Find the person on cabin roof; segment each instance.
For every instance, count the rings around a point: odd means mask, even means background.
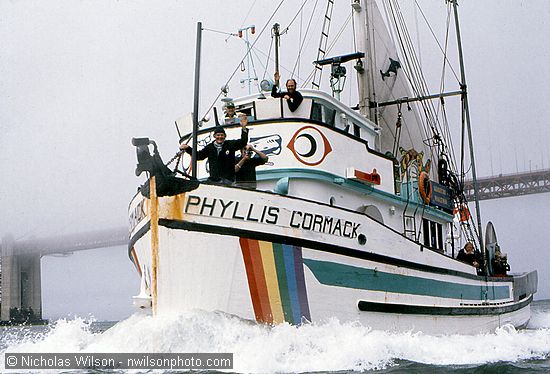
[[[303,99],[302,95],[296,89],[297,84],[295,80],[291,78],[287,80],[286,85],[287,91],[278,92],[280,77],[279,72],[275,72],[274,77],[275,83],[272,88],[271,96],[275,98],[282,98],[286,100],[289,108],[291,112],[295,112],[301,103],[302,103]]]
[[[236,112],[235,109],[235,105],[233,102],[229,101],[224,106],[225,116],[223,124],[232,124],[237,122]]]
[[[474,247],[472,242],[467,242],[464,247],[464,248],[459,251],[456,258],[458,260],[469,264],[479,269],[481,265],[482,261],[481,253],[478,251],[474,251]]]
[[[268,160],[268,156],[264,153],[256,149],[249,143],[247,146],[241,149],[241,155],[235,157],[235,173],[237,185],[256,189],[257,184],[256,173],[256,167],[265,164]],[[254,153],[259,156],[260,157],[255,157]]]
[[[247,121],[241,117],[241,138],[234,140],[226,140],[226,134],[223,127],[217,126],[214,131],[214,141],[208,144],[202,149],[197,152],[197,160],[203,160],[208,158],[209,168],[210,175],[207,182],[211,183],[229,185],[234,184],[235,180],[235,152],[246,146],[248,139]],[[183,150],[188,154],[192,154],[192,146],[182,143],[179,148]]]

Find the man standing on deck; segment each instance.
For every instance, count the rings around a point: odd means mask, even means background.
[[[207,144],[203,149],[197,151],[197,159],[202,160],[208,158],[210,176],[206,182],[217,184],[232,185],[235,181],[235,152],[246,146],[248,139],[248,130],[246,127],[247,122],[241,116],[241,138],[234,140],[226,140],[226,134],[223,127],[217,126],[214,131],[214,136],[215,140],[211,143]],[[179,148],[183,150],[188,154],[192,154],[192,146],[182,143]]]
[[[275,83],[272,89],[271,96],[275,98],[282,98],[286,100],[289,108],[291,112],[295,112],[303,100],[302,96],[296,89],[296,81],[292,78],[287,80],[286,85],[287,91],[278,92],[280,77],[279,72],[275,72],[274,77]]]
[[[235,109],[235,104],[230,101],[225,104],[225,116],[223,124],[231,124],[236,123],[236,118],[237,120]]]

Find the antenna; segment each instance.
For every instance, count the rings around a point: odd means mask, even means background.
[[[246,66],[247,74],[247,78],[240,81],[242,83],[247,82],[248,86],[248,94],[251,94],[251,81],[256,81],[259,79],[255,76],[251,76],[250,63],[251,65],[251,45],[249,41],[249,30],[251,34],[255,34],[255,25],[251,25],[238,30],[238,34],[239,38],[242,38],[244,33],[244,41],[246,45],[247,49],[246,57],[247,63],[247,68]]]

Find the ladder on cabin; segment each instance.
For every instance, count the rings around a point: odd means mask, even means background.
[[[414,241],[416,241],[416,222],[415,215],[413,214],[406,214],[406,209],[403,214],[403,232],[404,236]]]
[[[407,212],[412,196],[415,196],[411,183],[406,183],[406,187],[407,201],[403,210],[403,236],[412,240],[416,242],[416,232],[416,214],[418,210],[418,203],[412,214]],[[411,180],[410,170],[407,167],[407,181]],[[417,234],[420,235],[420,232]]]
[[[334,0],[328,0],[321,35],[318,51],[317,57],[315,61],[319,61],[325,58],[326,51],[331,20],[334,2]],[[314,69],[314,74],[312,82],[312,89],[319,89],[320,85],[322,70],[322,66],[316,63],[315,64]]]
[[[411,196],[413,196],[411,189],[411,184],[406,182],[406,190],[407,198],[404,210],[403,211],[403,235],[411,240],[416,241],[417,236],[416,223],[416,216],[418,205],[411,214],[407,214],[407,210],[409,206]],[[407,168],[407,180],[410,180],[409,170]]]

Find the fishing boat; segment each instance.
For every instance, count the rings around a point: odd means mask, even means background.
[[[271,82],[262,82],[262,91],[231,99],[237,110],[248,118],[248,142],[269,157],[269,163],[257,168],[257,188],[208,183],[208,163],[179,151],[167,165],[162,161],[155,142],[147,138],[134,138],[138,159],[136,175],[146,172],[147,178],[129,205],[130,231],[129,255],[141,279],[141,290],[133,302],[160,315],[194,309],[217,311],[266,324],[322,322],[334,317],[341,321],[356,321],[376,329],[438,333],[474,333],[491,331],[508,323],[520,329],[530,320],[530,306],[537,289],[537,272],[511,273],[490,221],[483,232],[478,201],[469,206],[462,188],[467,169],[471,169],[475,184],[475,169],[464,71],[462,67],[457,91],[430,92],[424,84],[400,18],[396,1],[352,0],[350,9],[355,27],[356,50],[330,57],[326,52],[333,1],[328,1],[313,77],[299,91],[304,99],[293,112],[284,98],[270,97]],[[178,122],[184,132],[179,142],[192,144],[194,152],[212,141],[212,129],[222,123],[229,140],[241,137],[241,125],[219,119],[215,109],[213,123],[205,123],[198,114],[201,23],[197,24],[197,49],[194,111],[187,121]],[[453,96],[460,99],[462,138],[469,137],[470,160],[456,161],[448,132],[436,106]],[[347,75],[358,77],[357,106],[345,105],[340,98]],[[464,243],[470,242],[481,255],[479,264],[460,261],[455,256]],[[447,2],[454,15],[460,64],[462,60],[456,0]],[[278,67],[279,24],[273,26],[276,72]],[[330,70],[330,93],[324,92],[321,77],[324,70]],[[168,166],[177,160],[174,170]]]

